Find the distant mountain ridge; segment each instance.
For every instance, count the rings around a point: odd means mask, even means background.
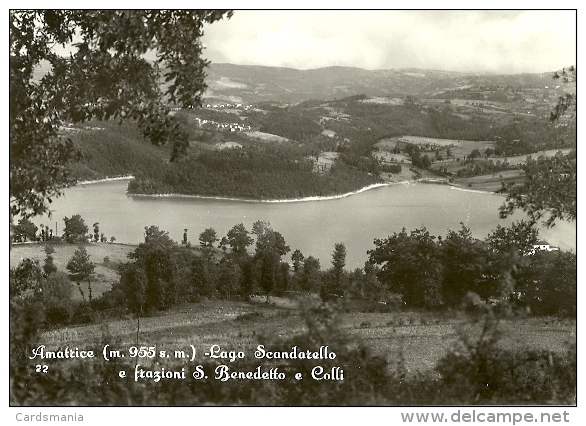
[[[360,68],[336,66],[314,69],[302,70],[290,68],[252,65],[239,65],[224,63],[212,63],[206,70],[206,83],[208,88],[203,97],[205,102],[224,102],[250,104],[268,101],[296,103],[312,100],[333,100],[363,94],[372,97],[384,96],[395,97],[416,96],[421,98],[439,96],[443,93],[460,88],[483,86],[509,86],[520,89],[525,88],[542,88],[546,86],[560,85],[551,79],[554,72],[513,74],[490,74],[436,70],[415,69],[409,68],[403,69],[369,70]],[[49,69],[49,63],[41,63],[35,70],[35,79],[39,80]]]
[[[435,96],[450,90],[474,86],[511,86],[519,88],[540,87],[553,84],[552,77],[553,73],[529,74],[488,74],[433,70],[409,69],[369,70],[358,68],[336,66],[323,68],[304,70],[276,67],[215,63],[210,65],[207,71],[206,83],[208,87],[203,99],[211,101],[246,103],[256,103],[264,101],[274,101],[295,103],[315,99],[337,99],[359,94],[371,96],[394,96],[401,97],[412,95],[420,97]]]

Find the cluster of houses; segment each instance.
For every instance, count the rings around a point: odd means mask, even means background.
[[[195,120],[200,128],[212,130],[227,131],[233,132],[240,131],[252,131],[252,127],[248,125],[244,125],[240,123],[220,123],[210,120],[202,119],[196,116]]]
[[[346,121],[346,122],[350,121],[350,116],[346,114],[340,113],[332,113],[335,115],[331,116],[321,116],[319,119],[319,123],[320,125],[324,125],[329,121],[338,121],[336,122]]]
[[[217,109],[234,108],[239,109],[241,108],[245,110],[248,110],[254,107],[251,105],[243,105],[239,103],[235,104],[228,103],[224,104],[208,104],[210,103],[203,105],[204,108],[211,109]]]
[[[235,104],[228,103],[224,104],[212,104],[206,103],[208,104],[202,105],[202,108],[213,109],[224,109],[228,108],[235,109],[241,109],[248,110],[254,107],[252,106],[254,105],[244,105],[239,103]],[[172,111],[178,111],[182,109],[181,107],[176,107],[176,106],[171,108]]]

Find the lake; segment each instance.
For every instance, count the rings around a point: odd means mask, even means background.
[[[389,185],[340,198],[316,201],[268,202],[224,200],[189,197],[156,197],[130,196],[126,194],[128,180],[115,180],[72,187],[65,190],[65,195],[56,199],[51,205],[52,218],[35,218],[35,224],[45,224],[62,234],[64,226],[63,217],[79,214],[83,217],[91,233],[93,223],[99,222],[101,231],[109,238],[114,235],[118,243],[138,243],[143,241],[144,227],[154,225],[169,233],[170,237],[178,242],[182,240],[184,229],[188,228],[188,241],[197,246],[199,234],[206,228],[214,228],[221,239],[236,224],[243,223],[249,231],[256,220],[269,221],[273,229],[281,233],[292,250],[300,249],[305,257],[312,255],[320,259],[322,269],[330,268],[334,243],[344,242],[347,250],[347,270],[362,267],[367,258],[366,250],[374,248],[374,238],[386,238],[404,227],[409,231],[425,226],[431,234],[445,236],[448,229],[459,230],[461,221],[470,229],[476,238],[484,239],[497,225],[508,226],[515,220],[526,218],[521,211],[508,219],[500,220],[497,208],[504,203],[504,196],[463,190],[444,185],[417,183]],[[559,222],[553,230],[540,229],[540,238],[565,250],[576,249],[576,223]],[[283,259],[290,261],[290,253]]]

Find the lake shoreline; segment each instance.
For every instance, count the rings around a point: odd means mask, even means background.
[[[130,196],[126,194],[128,180],[118,180],[113,182],[69,188],[52,206],[54,219],[40,218],[33,221],[37,226],[50,223],[54,235],[61,235],[63,225],[54,223],[61,218],[79,214],[89,223],[99,222],[101,230],[109,240],[114,235],[117,243],[137,244],[144,241],[144,227],[156,226],[168,233],[172,240],[181,241],[185,229],[189,229],[187,237],[197,244],[197,235],[210,226],[223,236],[236,224],[242,223],[249,229],[256,220],[267,221],[281,233],[291,247],[320,259],[322,265],[331,262],[331,249],[335,243],[344,242],[348,250],[347,263],[352,268],[361,267],[367,259],[365,253],[373,248],[373,240],[399,232],[404,227],[411,230],[424,226],[434,235],[445,235],[446,229],[457,229],[463,221],[471,230],[476,238],[484,238],[499,224],[507,224],[499,218],[498,209],[505,201],[504,195],[476,193],[477,188],[461,187],[410,181],[391,183],[381,182],[375,187],[360,188],[361,194],[320,202],[250,202],[202,199],[191,197]],[[575,228],[571,226],[556,226],[555,231],[539,232],[542,238],[564,250],[575,249]],[[522,212],[509,219],[509,223],[522,216]]]
[[[266,200],[260,199],[251,199],[231,197],[193,195],[185,194],[127,194],[130,196],[144,198],[188,198],[208,200],[253,203],[268,203],[272,204],[277,203],[290,203],[316,201],[320,201],[333,200],[347,197],[368,191],[369,190],[387,186],[403,184],[404,185],[408,185],[416,181],[406,181],[404,182],[389,182],[372,184],[361,188],[357,190],[346,193],[327,196],[314,196],[291,199],[270,199]]]
[[[134,179],[135,177],[131,175],[125,175],[127,176],[112,177],[108,177],[100,179],[95,180],[81,181],[77,182],[76,185],[71,185],[74,186],[79,186],[95,184],[109,182],[113,181],[128,180]]]
[[[374,189],[387,186],[400,185],[408,185],[420,183],[429,184],[446,185],[456,190],[495,195],[495,193],[491,191],[476,190],[463,187],[463,186],[440,179],[434,179],[425,178],[421,179],[414,179],[399,181],[389,181],[368,185],[357,190],[345,193],[326,196],[312,196],[300,198],[284,199],[268,199],[270,200],[241,198],[233,197],[209,196],[173,193],[167,194],[127,194],[128,196],[144,198],[188,198],[221,201],[233,201],[249,203],[288,203],[318,201],[323,201],[339,199],[355,195]],[[78,182],[76,186],[82,186],[124,180],[130,180],[135,178],[131,175]]]

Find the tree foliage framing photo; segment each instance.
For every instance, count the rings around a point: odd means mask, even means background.
[[[67,186],[75,183],[69,172],[69,164],[80,157],[71,140],[61,136],[60,127],[68,122],[78,123],[93,119],[131,119],[137,121],[144,136],[154,144],[172,146],[171,161],[181,156],[187,146],[187,135],[181,131],[175,118],[169,114],[171,104],[186,108],[200,106],[205,87],[205,69],[209,62],[203,58],[203,26],[232,16],[232,11],[220,10],[11,10],[9,22],[10,44],[10,216],[28,217],[49,213],[49,204]]]
[[[577,154],[575,149],[566,155],[559,153],[555,156],[550,158],[545,157],[533,158],[529,157],[523,167],[525,182],[521,185],[510,188],[503,186],[502,191],[508,193],[506,201],[500,210],[500,217],[505,218],[512,214],[516,209],[520,209],[527,213],[533,223],[545,219],[543,223],[548,228],[555,226],[555,220],[575,221],[577,217]],[[559,97],[554,109],[550,114],[550,120],[554,123],[566,114],[574,119],[576,113],[577,97],[570,93]],[[576,66],[572,66],[552,76],[553,80],[562,79],[563,83],[577,83]]]
[[[241,222],[223,237],[210,227],[199,235],[200,248],[190,245],[186,232],[181,246],[156,226],[145,227],[144,240],[128,256],[128,264],[105,259],[94,265],[85,246],[80,246],[66,265],[70,279],[76,282],[83,302],[71,302],[72,282],[54,265],[53,246],[47,245],[43,269],[37,260],[26,259],[10,273],[10,403],[16,405],[152,405],[156,406],[227,405],[387,405],[573,404],[575,400],[575,345],[564,354],[547,350],[519,350],[499,347],[499,321],[513,314],[513,302],[545,315],[575,316],[576,256],[572,253],[537,253],[535,263],[521,262],[537,241],[535,222],[549,212],[548,227],[558,219],[576,220],[576,159],[575,154],[528,161],[524,168],[527,183],[508,189],[507,205],[500,211],[503,216],[522,208],[532,220],[515,224],[510,229],[500,227],[483,242],[474,238],[463,222],[461,231],[448,231],[447,238],[435,237],[424,227],[407,233],[406,229],[385,239],[375,239],[367,264],[350,275],[346,270],[346,245],[335,243],[331,268],[322,271],[318,258],[293,250],[293,273],[281,258],[291,251],[283,236],[266,222],[258,219],[249,233]],[[168,147],[169,162],[177,161],[187,152],[188,137],[170,109],[201,107],[208,61],[203,58],[203,26],[232,16],[232,11],[10,10],[10,222],[19,221],[11,239],[36,240],[36,226],[28,219],[48,213],[51,201],[76,181],[68,166],[82,157],[71,140],[64,136],[64,127],[94,120],[132,121],[153,145]],[[282,350],[329,345],[337,351],[336,361],[322,363],[332,371],[340,364],[346,369],[347,379],[338,383],[293,379],[292,374],[283,382],[219,382],[111,380],[130,365],[129,360],[51,366],[48,374],[33,374],[28,354],[42,331],[68,324],[97,323],[106,318],[136,316],[136,345],[154,336],[140,330],[141,317],[163,322],[158,315],[188,303],[203,307],[209,302],[231,316],[235,296],[243,299],[248,309],[264,297],[263,306],[238,314],[219,327],[224,338],[230,323],[247,342],[260,342]],[[462,326],[455,346],[436,362],[434,372],[409,374],[402,347],[393,361],[365,343],[354,331],[347,333],[342,312],[355,313],[385,318],[385,324],[362,321],[354,327],[370,333],[387,327],[395,334],[398,327],[451,326],[451,314],[463,315],[469,327],[482,320],[480,336]],[[93,239],[80,215],[65,217],[65,242],[99,246],[99,223],[95,221]],[[120,280],[93,300],[91,281],[102,284],[100,267],[115,264]],[[279,365],[284,371],[302,371],[307,378],[317,363],[293,360]],[[299,314],[279,306],[289,290],[301,294]],[[571,113],[576,96],[561,97],[551,120]],[[107,322],[98,346],[119,339],[109,335]],[[378,175],[379,162],[368,156],[366,162],[372,174]],[[425,170],[432,164],[428,155],[417,154]],[[276,333],[281,323],[294,332],[289,336]],[[253,369],[257,361],[239,363],[238,368]],[[88,285],[88,301],[80,285],[86,280]],[[209,372],[218,364],[204,361]],[[558,77],[568,81],[566,69]],[[482,157],[476,149],[469,158]],[[320,302],[309,293],[320,294]]]

